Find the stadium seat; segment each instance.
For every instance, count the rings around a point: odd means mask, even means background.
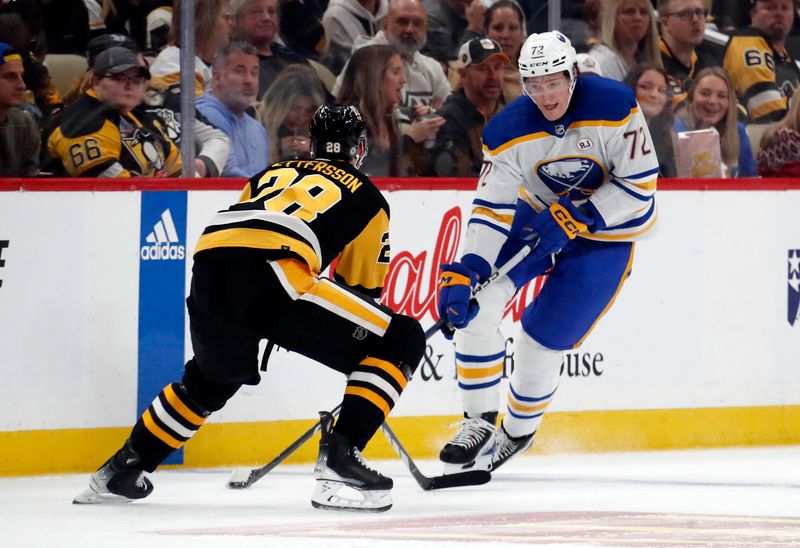
[[[772,124],[749,124],[744,127],[750,141],[753,157],[757,158],[762,138],[765,131]]]
[[[64,96],[73,85],[88,69],[88,63],[86,58],[82,56],[74,54],[47,54],[43,63],[47,68],[51,76],[53,83],[57,90],[60,96]]]

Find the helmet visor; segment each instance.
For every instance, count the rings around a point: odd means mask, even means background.
[[[563,72],[558,74],[528,77],[522,78],[522,84],[524,89],[530,97],[559,93],[564,91],[568,91],[571,85],[571,79]]]

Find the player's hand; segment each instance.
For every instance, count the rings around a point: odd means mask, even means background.
[[[568,197],[562,197],[547,208],[532,217],[530,225],[522,229],[523,238],[532,239],[538,234],[540,243],[533,249],[534,256],[540,257],[554,253],[558,253],[568,242],[576,237],[579,233],[587,231],[594,222],[590,216],[572,204]],[[523,236],[527,233],[529,237]]]
[[[479,274],[459,262],[440,265],[440,272],[438,302],[439,317],[445,322],[442,331],[447,338],[452,338],[452,328],[463,328],[477,315],[479,308],[477,301],[471,299],[472,289],[479,281]]]

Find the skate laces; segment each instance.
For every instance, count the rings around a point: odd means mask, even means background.
[[[466,448],[472,448],[484,442],[486,438],[494,430],[493,426],[486,421],[479,417],[466,418],[458,423],[452,425],[462,424],[462,428],[449,443]]]
[[[506,459],[521,449],[525,448],[532,441],[533,435],[524,436],[514,439],[513,440],[502,427],[498,433],[497,442],[497,446],[494,459],[496,461],[501,461]]]
[[[364,458],[360,452],[356,447],[352,447],[352,453],[356,462],[366,471],[376,474],[383,477],[379,472],[373,469],[369,466]]]

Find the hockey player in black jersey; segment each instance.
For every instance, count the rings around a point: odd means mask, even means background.
[[[417,321],[376,303],[389,265],[389,206],[375,185],[357,169],[367,152],[365,125],[357,108],[325,104],[316,111],[310,129],[312,159],[279,162],[248,180],[238,203],[216,214],[201,236],[195,251],[190,295],[187,300],[194,357],[186,365],[182,380],[165,387],[137,422],[124,446],[93,474],[89,488],[75,499],[75,503],[124,502],[148,496],[154,487],[143,472],[151,472],[194,435],[211,413],[222,408],[243,384],[258,384],[258,344],[261,338],[320,362],[348,376],[339,418],[333,428],[324,428],[315,475],[318,481],[311,502],[317,508],[380,511],[390,509],[392,480],[369,468],[360,454],[396,403],[422,356],[426,337]],[[321,272],[337,257],[334,280],[321,277]],[[345,485],[361,493],[361,499],[349,498],[337,493]]]

